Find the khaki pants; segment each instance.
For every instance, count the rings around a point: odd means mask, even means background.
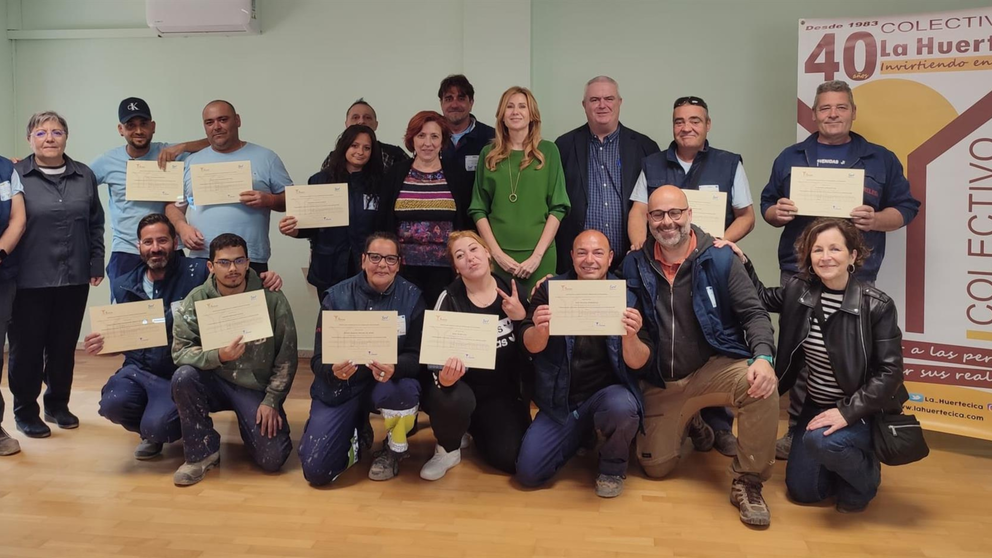
[[[748,396],[747,366],[746,361],[716,355],[690,376],[677,381],[667,381],[665,390],[642,382],[645,433],[637,435],[637,458],[648,477],[661,478],[670,473],[678,463],[686,433],[686,426],[693,415],[703,408],[731,406],[737,409],[738,437],[738,451],[730,469],[737,476],[748,474],[767,480],[771,475],[774,459],[779,410],[777,392],[766,399],[756,399]]]

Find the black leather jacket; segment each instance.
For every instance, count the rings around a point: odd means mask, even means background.
[[[901,337],[895,305],[886,294],[852,277],[847,285],[841,307],[830,319],[824,333],[824,340],[837,383],[847,396],[838,403],[838,410],[849,424],[883,410],[893,414],[901,412],[902,403],[909,398],[903,383],[904,377]],[[780,393],[788,392],[805,366],[805,352],[800,348],[810,331],[814,309],[818,305],[823,286],[819,280],[806,280],[796,275],[780,287],[767,288],[762,285],[749,262],[746,267],[757,288],[759,297],[768,311],[780,313],[780,334],[775,365]]]

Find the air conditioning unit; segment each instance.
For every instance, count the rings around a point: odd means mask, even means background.
[[[185,36],[211,34],[232,35],[260,34],[260,29],[256,17],[255,0],[146,0],[146,18],[148,26],[152,28],[162,37],[173,36]]]

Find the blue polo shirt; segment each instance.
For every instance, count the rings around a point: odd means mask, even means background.
[[[186,213],[187,222],[199,230],[204,238],[204,250],[190,250],[190,257],[206,259],[209,255],[209,244],[217,236],[224,233],[235,233],[247,242],[250,261],[266,264],[271,254],[269,235],[270,210],[252,208],[240,203],[203,206],[196,206],[192,188],[190,165],[250,161],[254,190],[274,194],[285,192],[285,187],[293,183],[282,161],[273,151],[252,143],[247,143],[242,148],[230,153],[220,153],[210,147],[190,155],[186,160],[184,192],[188,206]]]
[[[126,201],[126,182],[127,164],[128,160],[156,161],[162,149],[168,147],[168,143],[152,142],[148,153],[141,157],[133,158],[127,153],[126,145],[117,147],[108,151],[94,160],[90,166],[96,178],[98,184],[107,184],[109,188],[109,204],[112,232],[111,252],[123,252],[138,255],[137,227],[140,220],[151,213],[163,213],[167,202],[143,201]],[[177,160],[182,161],[189,155],[185,152]]]

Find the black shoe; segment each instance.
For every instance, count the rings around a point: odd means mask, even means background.
[[[30,419],[22,420],[15,417],[16,428],[30,438],[48,438],[51,434],[51,430],[40,418],[34,417]]]
[[[44,413],[44,420],[47,422],[56,424],[60,429],[74,429],[79,427],[79,419],[67,409],[62,409],[50,413],[47,409]]]

